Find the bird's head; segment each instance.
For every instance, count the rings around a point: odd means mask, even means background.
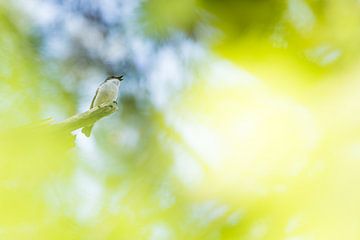
[[[122,81],[123,79],[123,75],[115,76],[117,75],[113,75],[108,77],[104,80],[106,81],[111,80],[115,80]]]
[[[118,76],[113,75],[108,77],[105,80],[105,82],[110,82],[116,85],[116,86],[120,86],[120,81],[124,80],[123,79],[123,75],[120,75]]]

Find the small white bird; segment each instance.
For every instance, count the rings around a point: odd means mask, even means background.
[[[123,79],[123,76],[111,76],[107,78],[106,78],[104,82],[100,84],[92,101],[90,108],[91,109],[105,103],[111,103],[117,100],[120,85],[120,81],[124,80]],[[93,125],[82,128],[82,133],[83,133],[88,137],[90,136]]]

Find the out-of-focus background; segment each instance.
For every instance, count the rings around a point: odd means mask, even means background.
[[[353,0],[192,0],[18,0],[0,1],[0,239],[75,239],[98,240],[108,239],[191,240],[281,240],[360,240],[360,72],[359,68],[360,38],[360,2]],[[74,138],[66,134],[52,132],[43,125],[48,118],[58,121],[87,110],[98,85],[108,74],[126,74],[120,90],[118,112],[96,123],[91,138],[86,138],[77,130]]]

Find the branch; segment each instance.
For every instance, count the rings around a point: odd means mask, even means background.
[[[102,118],[111,114],[118,110],[117,104],[115,102],[111,103],[107,103],[91,109],[85,112],[78,114],[75,115],[63,121],[53,124],[52,126],[70,131],[73,131],[77,129],[92,125],[96,122]]]

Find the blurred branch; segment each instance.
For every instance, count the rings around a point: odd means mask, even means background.
[[[92,125],[96,122],[102,118],[111,114],[118,110],[117,104],[115,103],[106,103],[94,108],[88,110],[88,111],[78,114],[75,115],[65,120],[58,123],[53,124],[52,126],[71,131],[91,125]]]

